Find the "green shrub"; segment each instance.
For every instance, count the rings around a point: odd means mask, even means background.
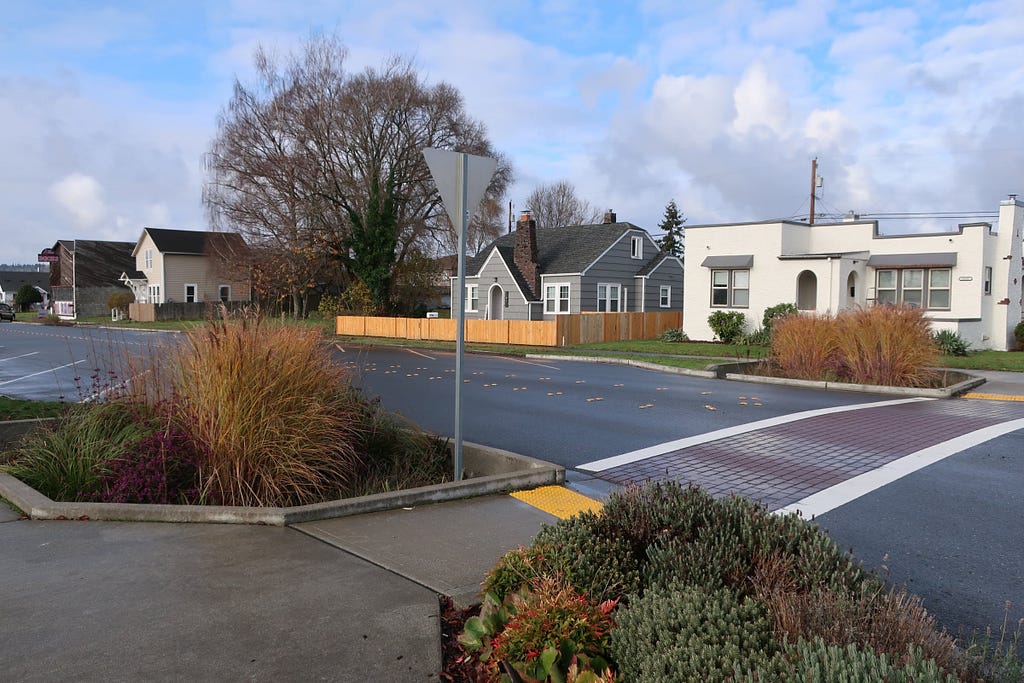
[[[107,302],[107,307],[110,309],[114,309],[123,311],[127,311],[130,304],[134,302],[134,295],[130,292],[115,292],[108,297]]]
[[[714,333],[716,338],[725,343],[732,343],[744,333],[746,318],[742,312],[736,311],[716,311],[708,317],[708,323]]]
[[[831,683],[835,681],[884,681],[888,683],[956,683],[956,677],[941,670],[934,660],[926,659],[919,649],[912,647],[898,659],[850,644],[842,647],[827,644],[819,638],[809,641],[801,639],[786,648],[786,665],[783,673],[771,672],[761,669],[756,679],[749,668],[744,673],[740,665],[735,666],[736,680],[746,683],[769,680],[785,683]]]
[[[84,404],[58,417],[52,428],[38,429],[27,436],[15,450],[4,470],[51,499],[58,501],[78,501],[94,499],[101,489],[104,474],[110,469],[108,463],[122,456],[155,431],[155,424],[146,412],[122,402]]]
[[[771,329],[762,327],[739,337],[738,343],[746,345],[769,347],[771,343]]]
[[[320,299],[317,310],[322,316],[327,317],[337,316],[346,310],[346,301],[341,295],[325,294]]]
[[[751,580],[760,566],[774,558],[785,557],[787,577],[798,591],[806,591],[821,587],[854,590],[869,579],[856,562],[817,528],[796,515],[773,515],[765,507],[738,496],[713,501],[685,536],[668,535],[650,546],[644,573],[645,585],[664,588],[676,582],[708,589],[728,588],[746,596],[754,590]]]
[[[530,584],[541,578],[561,578],[567,581],[578,591],[597,601],[615,598],[638,590],[640,586],[640,573],[637,560],[628,539],[616,534],[602,534],[594,531],[600,517],[592,513],[582,513],[574,517],[542,528],[529,548],[521,548],[506,554],[488,574],[484,582],[484,590],[493,592],[501,599],[525,584]]]
[[[763,315],[762,324],[763,329],[770,335],[776,321],[787,316],[799,314],[799,310],[795,304],[789,303],[781,303],[766,309]]]
[[[1024,321],[1022,321],[1016,325],[1014,329],[1014,336],[1018,350],[1024,350]]]
[[[611,653],[623,680],[635,683],[662,683],[666,681],[731,681],[736,669],[764,672],[763,680],[777,680],[771,675],[782,670],[781,646],[773,639],[772,626],[764,607],[750,597],[741,599],[728,590],[709,591],[699,588],[675,585],[663,589],[651,590],[616,612],[617,628],[611,633]]]
[[[967,356],[970,350],[970,343],[964,339],[956,332],[949,330],[941,330],[932,334],[932,340],[942,354],[956,356]]]
[[[677,343],[690,341],[688,335],[684,332],[682,328],[671,328],[664,331],[661,336],[661,340],[667,342],[672,342]]]
[[[13,302],[19,311],[27,311],[30,306],[35,303],[41,303],[43,298],[39,291],[30,284],[26,283],[18,288],[15,293]]]

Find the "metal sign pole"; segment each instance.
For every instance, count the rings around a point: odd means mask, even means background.
[[[459,301],[456,340],[456,361],[454,425],[454,481],[462,481],[463,464],[462,411],[463,365],[464,351],[465,303],[466,292],[465,279],[465,267],[467,236],[467,181],[468,159],[466,154],[460,153],[457,158],[456,169],[456,187],[458,224],[456,228],[459,234],[458,261],[458,281]]]
[[[497,167],[497,159],[426,147],[422,151],[446,210],[458,235],[457,276],[458,297],[457,323],[456,375],[454,423],[454,481],[462,481],[462,401],[466,287],[465,282],[465,271],[468,223],[470,214],[480,202]]]

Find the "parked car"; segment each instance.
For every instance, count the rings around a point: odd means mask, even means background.
[[[16,316],[13,308],[9,305],[5,303],[0,303],[0,321],[5,320],[14,321]]]

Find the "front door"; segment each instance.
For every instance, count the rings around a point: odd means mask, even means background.
[[[489,293],[488,319],[495,320],[500,320],[504,317],[503,313],[504,303],[503,291],[500,285],[495,284],[490,288]]]

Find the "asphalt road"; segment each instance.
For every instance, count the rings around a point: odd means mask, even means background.
[[[799,411],[883,400],[875,395],[806,390],[687,377],[619,365],[521,359],[467,353],[464,363],[463,410],[464,440],[505,449],[572,467],[583,463],[696,434]],[[382,396],[385,405],[410,419],[424,429],[448,436],[454,433],[454,354],[446,352],[357,347],[349,347],[335,356],[354,370],[356,383],[369,394]]]
[[[955,635],[992,626],[996,631],[1006,617],[1011,633],[1024,616],[1024,524],[1020,524],[1024,504],[1024,431],[1017,431],[978,445],[916,472],[818,517],[817,521],[841,547],[852,550],[866,565],[925,598],[925,606]]]
[[[1024,431],[1019,430],[975,446],[871,492],[815,519],[842,547],[850,549],[869,567],[923,597],[927,607],[952,634],[999,627],[1006,615],[1012,628],[1024,614],[1024,529],[1019,515],[1024,506]],[[512,450],[572,467],[584,462],[752,421],[818,408],[882,401],[892,397],[698,379],[621,366],[555,361],[532,361],[474,354],[465,356],[464,436],[467,440]],[[350,364],[362,387],[425,428],[443,434],[452,434],[454,355],[431,351],[353,348],[338,354]],[[899,424],[880,424],[880,430],[899,430]]]
[[[133,367],[126,359],[158,351],[160,347],[173,339],[173,335],[125,330],[113,330],[83,326],[63,327],[18,322],[0,324],[0,395],[16,398],[78,402],[119,385],[131,376]]]

